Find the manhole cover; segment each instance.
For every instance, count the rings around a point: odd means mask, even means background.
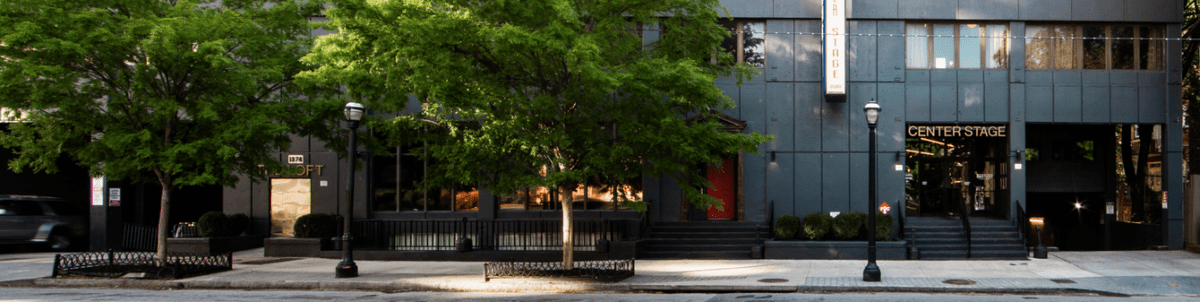
[[[1071,284],[1076,283],[1075,281],[1067,279],[1051,279],[1051,281],[1052,281],[1059,284]]]
[[[947,279],[949,280],[944,280],[943,283],[953,285],[974,285],[978,282],[972,280],[958,279]]]
[[[758,282],[767,283],[782,283],[790,281],[788,279],[774,278],[768,278],[766,279],[762,279],[758,280]]]

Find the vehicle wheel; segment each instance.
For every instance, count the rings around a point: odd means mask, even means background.
[[[57,251],[61,251],[69,249],[72,241],[71,238],[61,231],[53,231],[47,240],[47,244],[50,249]]]

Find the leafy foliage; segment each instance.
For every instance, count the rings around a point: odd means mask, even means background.
[[[816,240],[824,238],[830,231],[833,223],[833,218],[825,213],[812,213],[805,216],[802,223],[805,236],[811,240]]]
[[[890,239],[892,233],[893,217],[890,215],[877,213],[875,216],[875,234],[876,240],[886,240]]]
[[[275,155],[289,145],[289,132],[312,133],[328,140],[331,126],[327,124],[337,113],[341,103],[299,100],[302,90],[291,82],[295,74],[308,68],[297,60],[311,48],[309,16],[317,15],[323,4],[309,1],[193,0],[174,1],[12,0],[0,5],[0,79],[0,107],[7,108],[4,118],[24,122],[10,125],[9,132],[0,133],[0,144],[16,152],[8,167],[19,172],[24,169],[53,173],[57,157],[68,156],[89,169],[91,174],[129,181],[155,183],[163,187],[158,241],[159,258],[165,257],[165,240],[171,192],[175,187],[212,184],[229,185],[236,182],[238,174],[261,178],[263,169],[278,171],[283,167]]]
[[[249,217],[242,213],[236,213],[228,216],[231,224],[230,227],[230,236],[239,236],[244,233],[247,229],[250,222]]]
[[[833,224],[832,228],[834,232],[835,237],[841,239],[852,239],[858,237],[860,229],[862,229],[867,216],[865,213],[847,212],[839,215],[833,219]]]
[[[801,222],[799,218],[793,215],[783,215],[776,221],[775,230],[774,228],[777,239],[790,239],[794,237],[799,230]]]
[[[330,238],[336,236],[337,224],[336,218],[332,215],[321,213],[311,213],[298,217],[294,225],[293,229],[295,236],[299,238]]]
[[[197,227],[200,237],[226,237],[232,235],[232,224],[230,220],[223,212],[217,211],[211,211],[202,215],[197,222]]]
[[[500,192],[512,192],[531,185],[573,190],[580,182],[597,177],[619,184],[641,175],[666,175],[702,185],[710,185],[693,169],[696,164],[718,162],[725,153],[743,150],[755,152],[765,136],[719,132],[715,117],[718,110],[732,108],[732,104],[713,83],[717,76],[742,76],[754,72],[743,65],[710,64],[712,51],[728,33],[715,22],[720,9],[718,1],[549,1],[516,4],[505,1],[385,1],[335,0],[327,26],[340,32],[319,38],[313,53],[304,59],[321,67],[300,77],[311,82],[346,86],[347,97],[362,101],[379,112],[411,112],[370,125],[373,129],[390,133],[395,142],[420,141],[427,146],[416,152],[437,161],[426,175],[425,188],[478,183]],[[688,196],[703,208],[716,203],[695,186],[687,186]],[[663,39],[646,45],[639,33],[661,35]],[[411,94],[420,101],[420,108],[406,108]],[[617,197],[627,201],[629,192],[617,190]],[[729,54],[720,54],[720,61],[731,62]],[[705,117],[689,123],[686,119],[694,115]],[[643,210],[644,204],[625,204]]]

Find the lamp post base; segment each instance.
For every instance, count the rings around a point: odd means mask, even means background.
[[[1034,249],[1034,258],[1041,259],[1047,259],[1048,257],[1048,251],[1046,247],[1043,246],[1039,246]]]
[[[352,261],[344,260],[339,263],[335,269],[335,278],[352,278],[358,276],[358,268],[356,264]]]
[[[869,263],[866,267],[863,272],[863,281],[873,282],[877,282],[881,281],[881,272],[878,266],[874,263]]]

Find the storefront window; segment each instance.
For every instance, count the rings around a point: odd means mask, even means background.
[[[954,69],[1007,68],[1008,56],[1008,33],[1007,26],[1002,24],[980,24],[976,23],[946,24],[908,23],[906,27],[907,36],[906,41],[907,56],[906,60],[908,68]]]
[[[420,159],[418,144],[395,146],[391,154],[377,154],[372,156],[371,166],[371,193],[372,209],[376,211],[395,212],[418,211],[478,211],[478,191],[474,186],[462,185],[446,188],[423,191],[418,189],[424,179],[429,166],[436,163]]]
[[[572,210],[629,210],[626,206],[622,204],[621,200],[636,202],[642,202],[642,181],[641,177],[634,178],[622,184],[615,184],[611,181],[598,177],[594,177],[585,184],[580,184],[573,193]],[[560,189],[556,191],[543,187],[533,187],[520,190],[509,195],[498,197],[502,210],[555,210],[559,208],[558,203],[560,197],[567,193]]]
[[[1104,25],[1050,25],[1028,24],[1026,28],[1026,68],[1032,70],[1060,69],[1129,70],[1162,70],[1162,48],[1163,28],[1158,26]]]

